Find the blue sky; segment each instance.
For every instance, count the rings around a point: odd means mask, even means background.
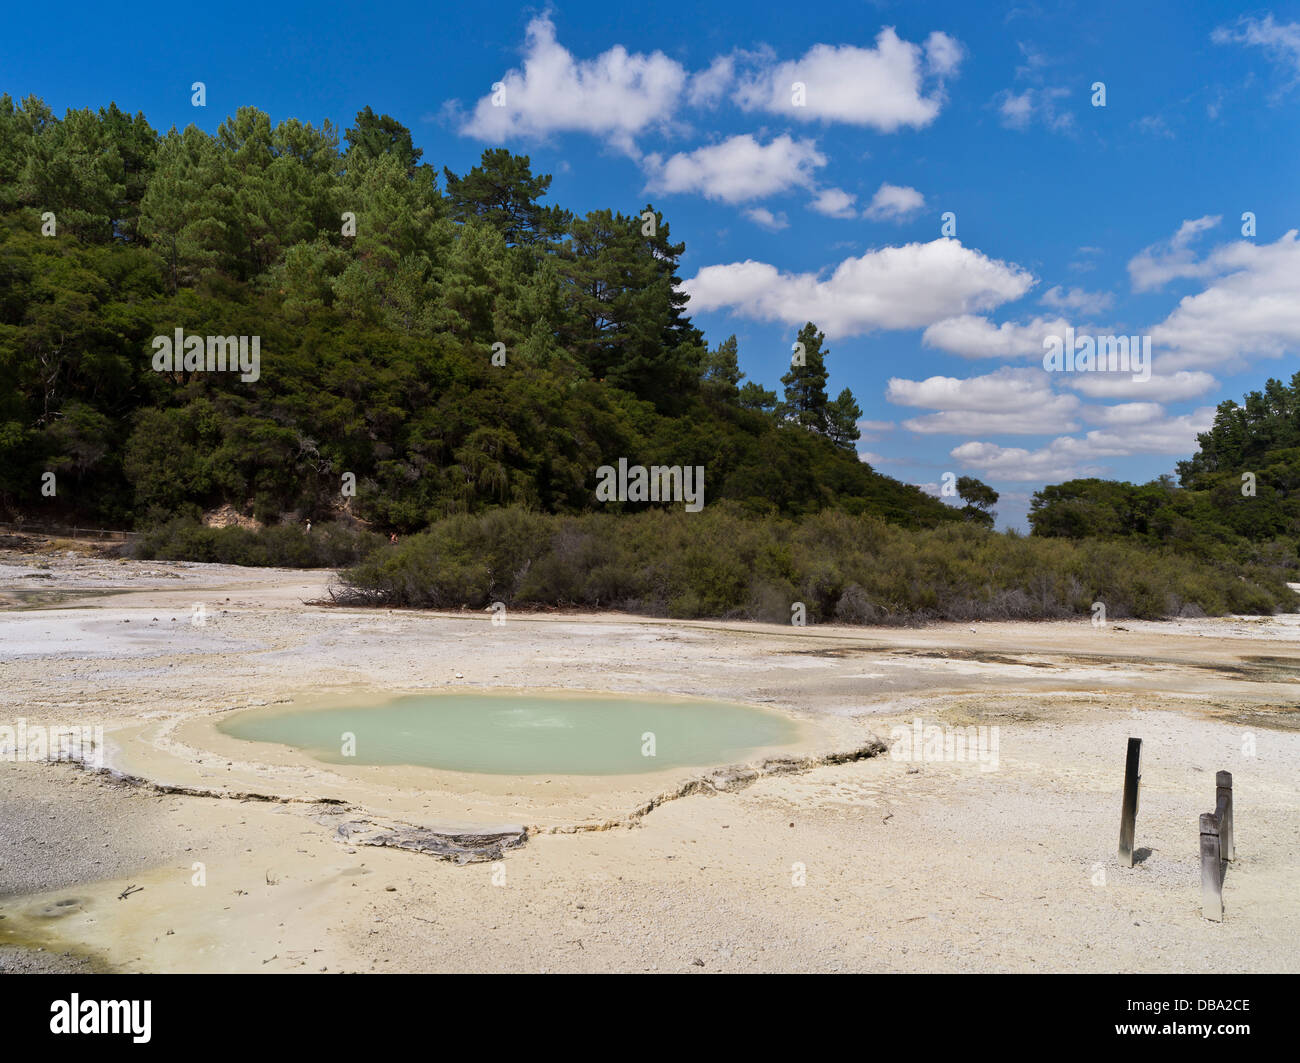
[[[464,3],[133,5],[130,11],[82,3],[59,5],[57,18],[12,23],[0,47],[0,92],[41,95],[55,110],[116,102],[162,129],[194,123],[210,131],[241,104],[344,129],[366,104],[409,125],[428,162],[463,173],[485,147],[506,145],[554,176],[553,201],[579,211],[611,206],[631,214],[652,201],[687,248],[683,264],[695,320],[714,344],[735,332],[745,373],[776,389],[799,325],[811,318],[827,333],[832,392],[850,386],[864,410],[861,453],[882,471],[912,483],[939,485],[945,472],[977,476],[1001,490],[1000,524],[1021,527],[1032,490],[1081,474],[1147,481],[1192,452],[1217,403],[1300,369],[1300,209],[1300,3],[1235,9],[1220,3],[883,3],[624,5],[570,1],[543,8]],[[1154,359],[1148,381],[1121,372],[1046,372],[1043,341],[1070,326],[1079,335],[1149,335]],[[207,107],[191,106],[191,82],[207,84]],[[942,234],[944,212],[955,214],[955,236]],[[1105,106],[1093,106],[1095,82],[1105,83]],[[504,85],[504,106],[492,106],[493,84]],[[1246,211],[1254,215],[1254,235],[1242,235]]]

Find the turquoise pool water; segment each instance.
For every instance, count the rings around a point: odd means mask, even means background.
[[[237,714],[217,724],[220,733],[239,739],[288,745],[329,763],[369,765],[411,765],[463,772],[521,775],[544,774],[599,775],[637,774],[684,766],[713,766],[739,759],[758,748],[786,744],[798,737],[795,723],[773,712],[724,702],[644,699],[603,696],[446,694],[406,696],[371,705],[302,709],[259,709]]]

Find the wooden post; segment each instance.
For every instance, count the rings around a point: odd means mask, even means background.
[[[1216,776],[1216,814],[1220,827],[1221,857],[1225,862],[1235,860],[1235,838],[1233,812],[1232,775],[1226,771],[1219,771]]]
[[[1219,823],[1214,813],[1202,813],[1200,817],[1200,844],[1203,917],[1215,921],[1223,921],[1222,883],[1222,870]]]
[[[1138,807],[1138,796],[1140,777],[1140,767],[1141,739],[1130,737],[1128,741],[1122,807],[1119,852],[1120,861],[1126,866],[1133,867],[1135,824]]]

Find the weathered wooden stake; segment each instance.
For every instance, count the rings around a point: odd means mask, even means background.
[[[1233,808],[1232,775],[1226,771],[1219,771],[1216,776],[1216,817],[1218,821],[1222,860],[1231,861],[1235,859],[1235,840]]]
[[[1122,807],[1119,849],[1119,857],[1125,866],[1133,867],[1135,824],[1138,807],[1138,796],[1140,777],[1140,767],[1141,739],[1130,737],[1128,741]]]
[[[1203,917],[1215,921],[1223,921],[1222,883],[1222,870],[1219,823],[1214,813],[1202,813],[1200,817],[1200,844]]]

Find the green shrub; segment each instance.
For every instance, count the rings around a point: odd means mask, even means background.
[[[1168,549],[1131,541],[1051,538],[1000,533],[970,524],[909,531],[870,517],[826,510],[797,520],[748,514],[742,506],[722,503],[695,514],[657,510],[628,515],[545,516],[515,508],[444,518],[425,532],[373,553],[345,573],[336,595],[343,601],[444,608],[479,607],[495,599],[525,605],[619,609],[676,618],[733,617],[787,623],[794,603],[803,602],[809,622],[912,624],[935,620],[1048,619],[1090,615],[1095,601],[1113,618],[1296,611],[1300,599],[1285,586],[1290,558],[1266,548],[1245,561],[1198,561]]]
[[[334,568],[357,563],[384,543],[377,534],[335,524],[315,525],[310,532],[298,525],[279,525],[256,531],[233,525],[222,528],[208,527],[191,519],[178,518],[149,529],[133,541],[128,552],[131,556],[142,559],[175,560],[263,567]]]

